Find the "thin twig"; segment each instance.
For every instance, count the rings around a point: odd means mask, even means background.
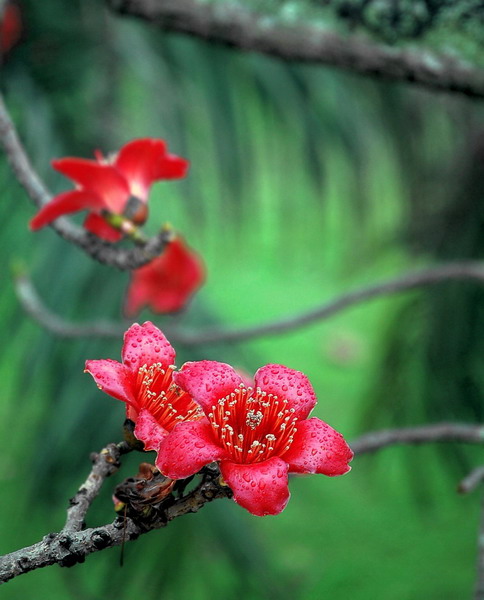
[[[62,531],[66,533],[81,531],[84,526],[84,520],[92,502],[98,494],[105,479],[118,470],[120,466],[119,459],[121,455],[130,451],[131,449],[125,441],[117,444],[108,444],[100,453],[96,453],[91,456],[93,463],[91,471],[85,482],[81,485],[74,497],[70,499],[66,522]]]
[[[459,493],[466,494],[471,492],[475,490],[480,484],[484,482],[484,466],[479,466],[472,470],[459,484],[458,489],[457,487]]]
[[[94,259],[102,263],[124,270],[131,270],[142,266],[161,253],[165,245],[170,238],[171,233],[164,230],[143,244],[131,249],[122,248],[104,241],[76,226],[64,218],[59,218],[50,225],[61,237],[78,246]],[[12,121],[1,93],[0,94],[0,143],[6,154],[14,174],[27,193],[34,205],[40,208],[49,202],[52,196],[34,169],[22,144]]]
[[[344,294],[309,311],[293,316],[282,318],[262,324],[243,328],[222,330],[218,329],[207,329],[196,332],[187,331],[163,326],[164,332],[172,341],[191,346],[242,341],[263,336],[281,334],[328,318],[352,306],[378,297],[429,286],[452,280],[466,280],[484,284],[484,263],[475,261],[444,264],[417,272],[406,273],[398,277]],[[63,319],[48,309],[41,300],[32,283],[26,275],[15,276],[15,287],[17,295],[25,311],[47,329],[63,337],[120,337],[124,332],[127,324],[104,321],[89,322],[76,324]]]
[[[361,36],[343,35],[320,24],[295,24],[264,18],[240,3],[216,2],[201,2],[197,0],[105,0],[115,12],[135,16],[151,22],[164,30],[185,33],[214,42],[218,42],[245,50],[256,51],[291,61],[307,61],[350,70],[361,74],[420,84],[431,89],[461,93],[475,97],[484,97],[484,70],[475,67],[448,54],[430,52],[424,49],[408,49],[379,44]]]
[[[463,424],[455,423],[439,423],[430,425],[412,427],[397,429],[392,429],[369,433],[362,436],[350,444],[355,455],[360,455],[374,452],[389,446],[404,444],[417,444],[441,442],[454,442],[484,444],[484,425]]]

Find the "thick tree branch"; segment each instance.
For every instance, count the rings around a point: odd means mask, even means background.
[[[94,457],[94,463],[91,473],[72,500],[65,527],[58,533],[48,534],[38,543],[11,553],[0,558],[0,582],[5,582],[24,573],[53,564],[64,566],[71,566],[82,561],[90,554],[111,547],[120,545],[125,541],[132,540],[149,531],[166,526],[170,521],[180,516],[200,510],[206,503],[216,499],[230,496],[230,489],[220,484],[217,469],[207,468],[199,485],[187,495],[176,499],[172,496],[166,507],[157,513],[157,517],[148,524],[129,518],[118,517],[113,523],[95,528],[82,529],[86,512],[105,479],[119,467],[119,456],[127,450],[127,446],[122,443],[109,445]],[[456,442],[476,444],[484,444],[484,425],[442,423],[436,424],[369,433],[357,439],[351,444],[356,456],[376,451],[396,444],[416,444],[442,442]]]
[[[362,37],[343,35],[320,24],[293,24],[277,18],[268,18],[257,14],[238,2],[203,2],[199,0],[106,0],[107,4],[115,11],[145,19],[168,31],[180,32],[243,49],[257,51],[284,59],[313,62],[350,70],[361,74],[417,83],[435,90],[455,91],[476,97],[484,98],[484,70],[476,68],[450,55],[432,53],[423,49],[412,50],[378,44]]]
[[[476,261],[468,261],[445,264],[413,273],[407,273],[396,278],[356,290],[342,295],[311,310],[294,316],[278,319],[264,324],[236,329],[221,330],[207,329],[196,332],[184,331],[168,327],[163,327],[165,333],[171,341],[193,346],[219,343],[238,342],[262,336],[281,334],[328,318],[350,307],[378,297],[429,286],[452,280],[484,283],[484,264]],[[127,324],[102,321],[77,324],[66,321],[52,312],[44,305],[28,277],[24,274],[15,277],[15,287],[17,295],[25,311],[46,328],[63,337],[120,337],[124,332]]]
[[[102,263],[124,270],[130,270],[142,266],[161,253],[165,245],[171,236],[170,231],[164,231],[135,248],[127,249],[105,242],[93,235],[74,225],[64,218],[60,218],[50,225],[61,237],[78,246],[94,259]],[[0,94],[0,143],[4,150],[16,178],[23,187],[34,204],[39,208],[49,202],[52,196],[32,166],[11,119],[1,93]]]

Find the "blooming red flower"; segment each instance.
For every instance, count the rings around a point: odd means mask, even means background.
[[[155,181],[166,179],[177,179],[185,176],[188,166],[188,161],[167,153],[165,141],[158,139],[146,138],[132,141],[123,146],[115,156],[107,159],[98,152],[95,160],[72,158],[59,159],[52,162],[54,168],[75,182],[77,189],[67,192],[61,193],[44,206],[31,221],[30,226],[32,230],[37,230],[63,215],[84,210],[90,211],[83,226],[102,239],[113,242],[121,239],[122,233],[107,222],[103,215],[107,213],[122,215],[140,225],[146,220],[147,212],[146,205],[150,188]]]
[[[203,417],[201,410],[188,393],[180,389],[173,380],[175,351],[161,331],[148,320],[143,325],[133,324],[125,333],[122,354],[122,363],[111,359],[86,361],[85,371],[91,374],[100,389],[113,397],[126,403],[126,416],[135,422],[135,437],[145,443],[145,450],[158,449],[160,442],[175,425],[182,421],[199,419]]]
[[[155,313],[170,313],[178,311],[183,308],[194,293],[203,283],[205,276],[203,264],[200,257],[186,245],[181,238],[177,238],[168,244],[162,254],[146,265],[132,272],[131,280],[127,293],[125,307],[126,316],[132,316],[138,313],[144,306],[149,306]]]
[[[20,38],[22,27],[21,16],[19,8],[14,4],[9,3],[6,6],[4,11],[3,18],[0,24],[0,53],[1,55],[5,54],[17,43]]]
[[[316,397],[310,382],[304,374],[280,365],[270,364],[258,369],[254,379],[254,387],[246,387],[234,369],[226,364],[213,361],[187,362],[174,377],[177,384],[189,393],[202,407],[205,417],[197,421],[178,424],[160,445],[156,465],[163,474],[173,479],[185,478],[197,472],[205,465],[213,461],[219,461],[222,476],[233,492],[235,501],[253,514],[260,516],[280,513],[289,501],[288,473],[320,473],[330,476],[342,475],[348,471],[353,454],[342,435],[318,418],[307,418],[316,402]]]

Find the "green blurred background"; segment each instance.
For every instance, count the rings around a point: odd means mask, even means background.
[[[483,250],[484,119],[478,102],[365,79],[320,67],[286,63],[160,32],[140,22],[107,14],[101,1],[23,0],[24,37],[2,68],[2,86],[35,167],[56,193],[69,185],[49,167],[52,157],[90,156],[96,147],[108,152],[134,137],[151,136],[167,139],[171,151],[192,161],[187,180],[156,184],[151,193],[149,231],[169,221],[202,256],[207,264],[208,280],[180,321],[191,327],[245,325],[301,312],[350,289],[447,259],[481,258]],[[352,472],[343,478],[302,477],[291,480],[292,500],[279,517],[254,518],[231,502],[220,501],[127,545],[124,567],[119,566],[120,548],[100,552],[72,569],[51,567],[16,578],[2,589],[2,599],[99,600],[210,598],[376,600],[391,598],[455,600],[469,598],[474,584],[479,495],[457,496],[456,485],[480,459],[480,448],[444,447],[390,448],[373,457],[355,458]],[[62,527],[67,502],[89,470],[89,453],[121,437],[124,407],[100,392],[82,371],[86,358],[119,358],[121,340],[59,339],[28,318],[17,303],[7,265],[23,260],[47,305],[66,319],[118,318],[129,275],[97,264],[48,229],[32,235],[26,225],[35,211],[0,156],[0,225],[2,256],[0,378],[0,554],[10,552]],[[372,429],[445,420],[482,421],[484,292],[472,283],[447,283],[428,290],[372,301],[318,324],[283,335],[236,344],[178,349],[178,362],[203,358],[223,360],[252,372],[267,362],[282,363],[307,373],[320,399],[314,413],[351,438]],[[135,472],[144,456],[128,456],[121,471],[108,481],[88,516],[88,525],[103,524],[114,518],[110,495],[115,484]],[[139,319],[154,318],[161,327],[174,319],[154,317],[147,310]]]

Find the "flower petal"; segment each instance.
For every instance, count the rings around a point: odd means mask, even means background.
[[[223,478],[233,491],[235,501],[251,513],[257,516],[274,515],[279,514],[285,507],[290,497],[288,486],[288,468],[286,463],[278,457],[274,457],[262,462],[251,464],[238,464],[228,461],[221,461],[220,467]]]
[[[185,363],[179,371],[174,373],[174,380],[180,387],[189,393],[198,404],[200,404],[206,414],[210,413],[213,405],[216,404],[219,399],[223,398],[235,390],[242,382],[241,378],[231,366],[222,362],[204,360],[206,361],[189,362]]]
[[[264,391],[285,399],[288,401],[287,407],[296,409],[294,415],[301,419],[305,419],[316,404],[317,400],[314,390],[306,375],[298,371],[276,364],[268,364],[257,371],[254,378],[256,386],[261,388]]]
[[[109,210],[120,215],[123,211],[130,194],[130,190],[127,183],[123,177],[112,165],[106,164],[100,164],[96,161],[87,159],[71,158],[65,158],[52,161],[52,166],[58,171],[75,182],[87,191],[93,192],[102,198],[103,204],[102,208]]]
[[[133,375],[127,367],[117,361],[109,359],[102,359],[100,360],[88,360],[85,364],[85,371],[92,375],[99,389],[119,400],[126,402],[135,406],[135,401],[132,389]]]
[[[166,437],[168,433],[156,420],[149,411],[143,408],[137,417],[134,432],[135,437],[144,443],[144,450],[146,451],[153,450],[158,451],[161,443]]]
[[[94,213],[90,213],[84,222],[84,228],[104,240],[110,242],[117,242],[123,238],[123,234],[118,230],[110,225],[101,215]]]
[[[129,183],[131,194],[145,201],[152,183],[161,179],[171,179],[184,177],[188,167],[188,162],[178,157],[167,154],[165,142],[161,139],[145,138],[131,141],[120,149],[115,162],[116,167]]]
[[[353,453],[341,434],[317,417],[302,421],[297,424],[297,431],[290,449],[282,456],[283,460],[289,464],[289,472],[302,473],[319,473],[331,476],[341,475],[347,472],[352,468],[347,464],[353,459]]]
[[[134,323],[126,332],[124,336],[124,342],[122,353],[123,362],[130,370],[137,371],[142,365],[151,365],[155,363],[161,363],[165,368],[174,364],[176,355],[175,351],[162,332],[150,321],[147,321],[141,325]]]
[[[127,293],[125,311],[128,316],[135,314],[144,306],[148,305],[155,313],[170,313],[178,311],[184,307],[192,295],[203,283],[205,276],[203,264],[199,256],[187,246],[180,237],[169,243],[162,254],[146,265],[133,271],[131,281]]]
[[[50,202],[43,206],[30,222],[30,226],[31,230],[38,230],[61,216],[83,210],[101,210],[104,205],[101,197],[89,191],[81,190],[74,190],[60,194],[53,198]]]
[[[212,429],[207,419],[197,421],[187,421],[177,424],[161,444],[157,455],[156,466],[164,475],[173,479],[183,479],[196,473],[204,466],[225,456],[225,450],[216,443],[213,436]]]

